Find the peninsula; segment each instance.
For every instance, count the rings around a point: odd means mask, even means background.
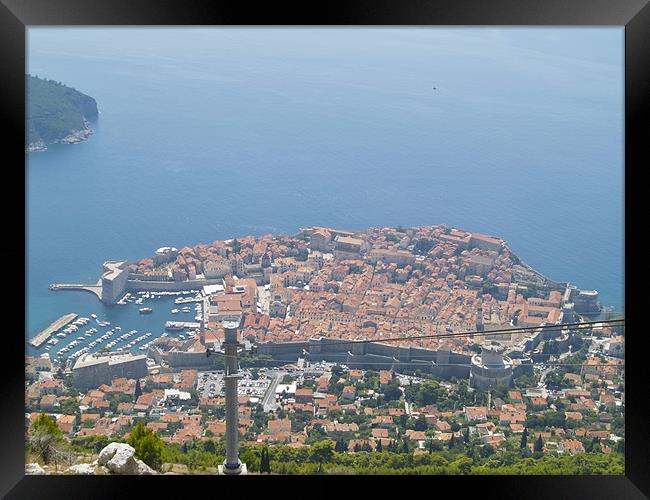
[[[395,324],[402,324],[406,334],[411,323],[423,324],[434,333],[441,328],[467,329],[478,323],[498,327],[512,323],[531,326],[568,320],[576,315],[600,313],[597,291],[579,290],[567,283],[558,283],[548,279],[519,259],[502,239],[441,225],[408,228],[372,228],[357,232],[318,227],[304,228],[295,236],[250,236],[180,248],[162,247],[152,256],[132,262],[124,260],[106,262],[100,282],[94,285],[98,297],[107,304],[120,303],[128,291],[174,292],[182,290],[197,290],[236,277],[271,289],[268,307],[271,317],[279,318],[275,335],[295,338],[291,331],[296,326],[288,318],[301,320],[300,336],[307,338],[326,323],[337,333],[355,335],[369,320],[377,324],[375,335],[395,333]],[[51,289],[60,290],[83,287],[56,284]]]
[[[26,152],[46,151],[48,145],[56,143],[70,144],[85,141],[92,132],[88,121],[98,118],[97,104],[95,99],[61,83],[35,76],[26,75],[27,103],[27,121],[28,143],[26,147]]]

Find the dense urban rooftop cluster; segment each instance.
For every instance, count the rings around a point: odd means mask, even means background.
[[[161,247],[154,256],[129,264],[129,280],[146,283],[157,281],[202,284],[203,320],[197,334],[185,340],[170,337],[157,339],[144,355],[87,354],[67,366],[42,357],[27,358],[27,425],[43,413],[54,415],[61,430],[78,446],[93,439],[125,439],[135,423],[142,422],[171,446],[188,447],[204,441],[219,441],[224,434],[223,356],[218,352],[224,339],[223,322],[241,318],[241,337],[247,344],[240,360],[245,376],[239,383],[239,429],[244,445],[283,444],[296,449],[330,439],[339,453],[390,451],[419,455],[449,448],[483,457],[502,449],[530,455],[621,452],[624,441],[624,340],[622,327],[603,324],[588,329],[555,331],[556,335],[516,333],[499,336],[498,341],[518,353],[517,365],[529,354],[536,363],[528,370],[508,371],[508,385],[472,386],[466,379],[450,376],[441,379],[405,364],[389,366],[351,366],[298,353],[292,361],[258,353],[255,346],[322,338],[381,341],[403,337],[565,324],[594,309],[595,293],[581,295],[568,285],[551,282],[521,262],[501,239],[441,226],[413,228],[381,228],[358,233],[317,227],[304,229],[296,236],[246,237],[178,249]],[[497,337],[449,336],[439,339],[405,339],[396,344],[454,351],[472,360]]]
[[[502,240],[441,225],[409,229],[395,228],[371,229],[361,233],[322,228],[307,228],[295,237],[266,235],[258,238],[248,237],[177,249],[169,248],[160,249],[154,257],[141,260],[131,265],[131,276],[147,280],[197,280],[226,279],[226,285],[234,286],[236,276],[247,291],[241,302],[242,310],[248,313],[247,327],[257,340],[287,341],[306,339],[315,336],[376,339],[406,335],[493,328],[510,325],[531,326],[558,322],[562,314],[560,285],[541,279],[535,272],[521,264]],[[264,299],[262,311],[256,309],[256,300],[261,299],[255,285],[269,284],[269,294]],[[215,298],[222,310],[228,304],[235,308],[239,306],[226,299]],[[425,340],[417,343],[431,348],[440,344],[438,340]],[[454,347],[464,349],[467,339],[454,339]]]
[[[301,447],[323,439],[331,439],[339,452],[354,452],[390,450],[419,454],[458,446],[483,448],[489,445],[488,450],[528,450],[533,453],[575,454],[587,451],[607,453],[621,449],[624,436],[622,360],[619,355],[608,355],[611,345],[622,340],[612,330],[593,332],[566,364],[516,380],[514,387],[499,387],[488,392],[469,388],[465,380],[437,381],[418,374],[398,374],[388,370],[351,369],[330,363],[294,364],[280,368],[250,368],[239,385],[239,429],[243,441],[251,444],[270,443]],[[218,440],[225,434],[224,401],[217,371],[202,372],[194,369],[148,375],[140,379],[114,378],[110,383],[79,392],[65,373],[51,373],[52,365],[42,358],[28,358],[27,421],[33,421],[41,412],[54,415],[62,431],[74,442],[81,442],[89,436],[125,438],[134,423],[140,421],[160,435],[164,441],[181,446],[207,440]]]

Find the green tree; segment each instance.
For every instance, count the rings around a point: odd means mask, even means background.
[[[539,434],[537,439],[534,445],[534,452],[542,452],[543,450],[543,442],[541,434]]]
[[[42,431],[46,432],[55,436],[62,436],[62,433],[59,428],[55,418],[49,415],[45,414],[40,414],[35,420],[33,424],[33,429],[36,431]]]
[[[470,442],[470,436],[469,427],[467,427],[464,432],[463,437],[464,443],[467,444]]]
[[[264,446],[266,447],[262,448],[261,454],[260,465],[260,473],[269,473],[271,472],[270,465],[270,461],[268,447]]]
[[[424,414],[420,414],[418,418],[416,419],[414,423],[413,428],[418,431],[424,431],[427,429],[428,425],[425,417]]]
[[[384,390],[383,394],[385,401],[393,401],[401,399],[402,393],[399,387],[399,382],[397,379],[393,379]]]
[[[624,454],[625,452],[625,441],[626,440],[622,439],[617,442],[616,449],[617,453]]]
[[[148,465],[155,469],[159,469],[162,463],[163,443],[159,436],[151,429],[145,427],[142,422],[138,422],[129,434],[128,444],[132,446],[135,450],[135,455]]]
[[[135,387],[134,398],[136,400],[142,395],[142,391],[140,383],[140,379],[137,379]]]
[[[319,464],[318,473],[322,472],[322,467],[323,463],[327,463],[332,459],[334,451],[332,445],[332,441],[328,440],[325,440],[314,443],[311,447],[311,460]]]
[[[523,431],[520,443],[520,449],[526,449],[527,445],[528,429],[524,427],[524,431]]]
[[[54,417],[44,414],[40,414],[34,422],[28,437],[29,449],[42,460],[43,464],[48,464],[53,461],[57,462],[68,458],[65,447],[65,442],[61,431]]]
[[[496,452],[495,451],[494,447],[488,444],[487,444],[483,446],[482,446],[479,451],[480,455],[482,458],[486,458],[494,454]]]
[[[217,451],[216,450],[215,444],[213,440],[207,440],[203,442],[203,448],[205,452],[213,454]]]
[[[80,410],[79,409],[79,401],[75,398],[72,397],[64,399],[60,403],[60,409],[61,413],[68,415],[79,415]]]
[[[340,377],[344,372],[344,370],[339,364],[335,365],[331,368],[331,372],[334,377]]]

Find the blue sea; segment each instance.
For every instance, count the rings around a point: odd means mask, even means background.
[[[249,234],[296,233],[301,226],[318,225],[352,229],[380,226],[448,225],[503,237],[522,259],[550,278],[599,291],[601,302],[619,311],[624,309],[623,284],[623,28],[266,28],[28,28],[28,72],[62,82],[96,98],[100,112],[93,135],[83,144],[55,146],[27,157],[27,334],[29,338],[62,314],[74,312],[88,317],[93,312],[126,330],[160,333],[174,303],[169,299],[151,303],[153,315],[139,316],[136,305],[105,307],[90,293],[48,291],[50,282],[96,282],[104,260],[145,258],[164,245],[182,246]]]

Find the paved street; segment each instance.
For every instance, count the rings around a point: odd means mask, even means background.
[[[258,286],[258,301],[261,308],[263,314],[269,314],[269,311],[271,294],[270,290],[266,290],[264,286]]]
[[[272,381],[267,391],[262,400],[263,409],[266,412],[274,411],[278,406],[275,402],[275,391],[278,385],[287,372],[282,370],[267,370],[266,375],[273,380]]]

